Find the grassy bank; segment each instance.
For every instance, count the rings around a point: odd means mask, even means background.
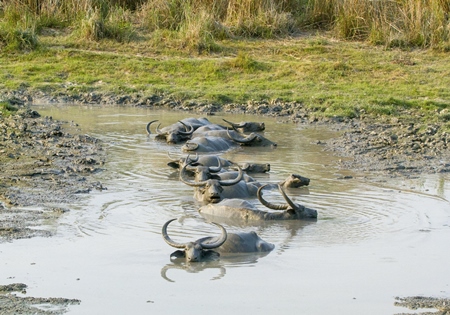
[[[244,103],[250,100],[265,100],[298,101],[321,115],[355,117],[362,115],[400,115],[413,112],[427,120],[448,122],[450,100],[450,55],[447,51],[449,26],[444,18],[448,12],[447,1],[330,1],[201,1],[195,2],[183,1],[99,1],[60,1],[67,6],[56,7],[46,6],[43,0],[38,8],[35,1],[3,1],[0,34],[0,91],[22,90],[43,91],[48,94],[114,93],[119,94],[168,95],[179,101],[194,100],[222,103]],[[407,21],[427,24],[416,28],[416,38],[406,31]],[[372,8],[372,17],[356,9],[369,4],[379,3],[378,11]],[[355,25],[344,21],[342,15],[345,10],[354,13]],[[390,21],[403,14],[404,18],[402,28]],[[430,21],[430,16],[418,15],[425,5],[429,6],[426,14],[434,14]],[[386,29],[383,36],[375,29],[377,25]],[[20,4],[25,14],[18,14],[16,9]],[[434,29],[429,28],[431,21],[437,21]],[[375,23],[378,19],[384,20],[385,24]],[[344,31],[343,22],[351,31]],[[387,33],[387,24],[393,28]],[[418,3],[422,3],[422,7],[413,7]]]

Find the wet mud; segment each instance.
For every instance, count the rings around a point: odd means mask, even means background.
[[[450,314],[450,299],[440,298],[427,297],[417,296],[403,298],[397,297],[395,304],[397,306],[409,308],[411,310],[421,310],[420,315],[446,315]],[[412,313],[399,313],[398,315],[408,315]],[[428,311],[422,311],[426,309],[431,309]],[[413,314],[417,314],[415,311]]]
[[[3,315],[28,314],[41,315],[54,315],[63,314],[68,311],[68,306],[78,304],[82,301],[76,299],[56,298],[45,298],[27,297],[18,296],[17,293],[26,294],[27,285],[20,283],[14,283],[7,285],[0,285],[0,313]]]

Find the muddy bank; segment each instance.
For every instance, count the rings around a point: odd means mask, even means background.
[[[409,297],[403,298],[397,297],[395,304],[397,306],[404,307],[408,308],[412,310],[425,309],[430,309],[430,311],[424,312],[420,312],[421,315],[446,315],[450,314],[450,299],[440,298],[426,297],[418,296]],[[398,315],[407,315],[411,313],[409,313],[395,314]],[[414,314],[418,314],[415,311]]]
[[[17,293],[25,294],[27,286],[21,283],[14,283],[7,285],[0,285],[0,313],[3,315],[28,314],[43,315],[54,315],[66,313],[69,305],[76,305],[80,303],[80,301],[76,299],[56,298],[46,298],[24,297],[18,296]]]
[[[54,232],[42,227],[44,221],[57,220],[60,215],[70,210],[68,205],[93,189],[104,189],[101,183],[95,180],[95,174],[101,171],[105,155],[101,142],[97,139],[81,134],[71,134],[64,129],[62,122],[55,121],[50,117],[41,117],[38,112],[28,109],[21,109],[15,115],[0,118],[0,243],[14,239],[36,236],[50,236]]]

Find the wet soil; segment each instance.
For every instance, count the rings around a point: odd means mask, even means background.
[[[95,174],[101,171],[104,162],[105,152],[100,141],[87,135],[79,134],[74,135],[66,131],[63,127],[63,122],[55,121],[50,117],[41,117],[39,113],[30,109],[21,109],[14,115],[0,119],[0,236],[0,243],[14,239],[36,236],[50,236],[52,232],[41,227],[44,221],[51,219],[56,220],[63,213],[69,211],[66,205],[72,203],[83,194],[89,193],[92,189],[104,189],[101,183],[95,180]]]
[[[84,135],[80,129],[74,134],[67,131],[67,123],[54,120],[50,117],[41,117],[39,113],[29,108],[29,104],[67,103],[135,106],[184,111],[188,117],[193,114],[212,115],[216,112],[242,113],[277,117],[280,121],[291,124],[325,124],[333,129],[342,131],[340,137],[323,143],[318,140],[318,144],[342,157],[338,167],[348,169],[377,172],[383,177],[402,176],[410,177],[426,173],[441,173],[450,172],[450,156],[449,151],[450,135],[445,129],[444,118],[441,123],[426,124],[414,118],[414,114],[406,112],[399,118],[384,118],[376,119],[362,116],[357,119],[350,119],[341,117],[323,118],[298,103],[264,102],[250,102],[246,104],[218,105],[192,102],[182,103],[160,96],[105,95],[90,93],[76,96],[60,95],[55,97],[36,92],[17,91],[0,95],[0,99],[7,100],[21,110],[9,117],[0,117],[0,243],[22,238],[41,236],[49,237],[55,232],[45,228],[42,224],[50,219],[57,221],[60,215],[70,210],[69,204],[94,189],[106,189],[96,178],[96,174],[102,171],[106,153],[100,140]],[[80,303],[78,300],[37,298],[16,296],[12,291],[25,292],[25,284],[0,286],[0,310],[2,314],[32,313],[37,314],[59,314],[66,311],[65,305]],[[398,298],[398,305],[413,309],[418,305],[437,309],[437,314],[449,314],[448,300],[420,297]],[[56,311],[43,308],[34,308],[36,304],[48,304],[59,306]]]
[[[408,308],[412,310],[425,309],[435,309],[430,311],[421,311],[420,314],[423,315],[446,315],[450,314],[450,299],[437,298],[429,297],[416,296],[412,297],[408,297],[404,298],[397,297],[394,305]],[[406,313],[396,315],[407,315]]]
[[[3,315],[28,314],[43,315],[52,315],[63,314],[66,312],[69,305],[75,305],[80,303],[81,301],[76,299],[56,298],[46,298],[24,297],[18,296],[17,293],[25,294],[27,286],[21,283],[15,283],[7,285],[0,285],[0,313]]]

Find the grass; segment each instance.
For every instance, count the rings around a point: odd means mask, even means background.
[[[449,25],[444,18],[450,9],[444,0],[411,0],[378,2],[362,0],[335,1],[331,0],[277,1],[243,0],[200,1],[163,0],[141,1],[77,1],[65,0],[55,7],[43,0],[40,9],[31,1],[14,1],[0,9],[0,91],[22,90],[43,91],[50,94],[111,93],[151,95],[163,93],[181,101],[193,100],[222,103],[245,103],[250,100],[263,101],[279,100],[300,102],[320,115],[356,117],[361,115],[392,116],[416,112],[432,121],[446,116],[437,114],[448,109],[450,104],[450,84]]]
[[[300,102],[326,116],[336,115],[357,116],[362,112],[374,115],[394,115],[401,109],[419,110],[431,113],[450,107],[450,55],[432,50],[405,50],[376,47],[361,42],[337,40],[325,34],[306,35],[278,40],[225,40],[217,43],[222,47],[221,52],[204,56],[194,56],[190,53],[169,48],[162,52],[148,41],[143,40],[126,44],[112,45],[107,41],[78,44],[72,41],[71,36],[41,36],[41,45],[46,48],[26,53],[2,54],[0,58],[0,90],[16,90],[26,87],[31,90],[45,89],[46,92],[76,94],[90,92],[107,93],[152,94],[156,91],[162,91],[181,100],[196,100],[243,103],[249,100],[279,100]]]
[[[10,104],[9,102],[5,101],[0,101],[0,117],[7,117],[11,115],[17,111],[18,109]]]

